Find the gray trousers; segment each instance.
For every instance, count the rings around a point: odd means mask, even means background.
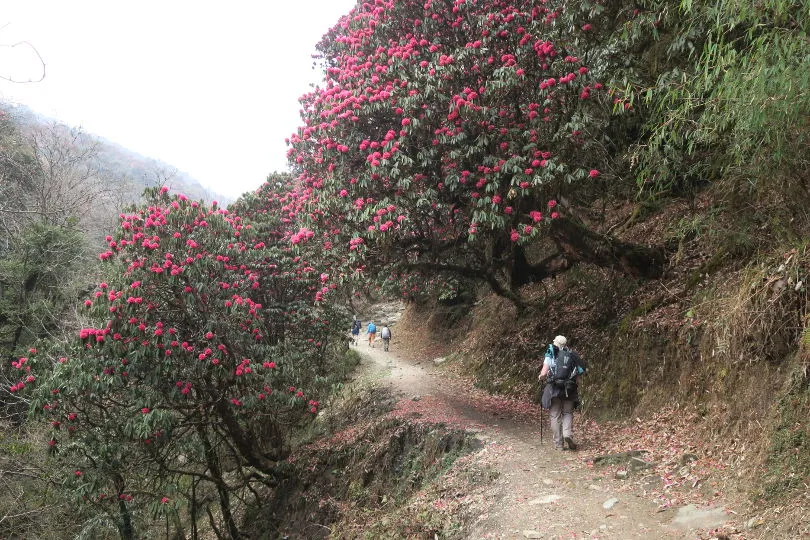
[[[569,399],[553,398],[549,410],[550,424],[553,440],[555,447],[559,448],[563,448],[563,437],[572,437],[573,421],[574,401]]]

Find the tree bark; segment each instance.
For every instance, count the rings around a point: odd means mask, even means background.
[[[602,267],[612,268],[625,274],[646,279],[660,278],[663,274],[666,259],[663,248],[652,247],[620,241],[612,237],[597,233],[568,218],[558,218],[552,221],[550,232],[553,240],[561,252],[570,260],[585,262]]]
[[[217,484],[217,491],[219,498],[221,512],[231,540],[237,540],[242,537],[238,527],[231,511],[229,494],[222,476],[219,459],[209,440],[204,427],[198,425],[198,434],[203,445],[206,463],[211,473],[211,476],[218,480]]]
[[[226,403],[218,400],[215,405],[215,409],[231,439],[231,443],[235,446],[242,458],[250,465],[265,473],[272,473],[279,459],[283,459],[285,455],[284,448],[280,447],[280,441],[276,440],[272,441],[275,445],[270,456],[261,453],[253,434],[245,431]]]
[[[571,261],[561,252],[557,252],[548,256],[538,263],[530,264],[527,258],[523,246],[516,246],[514,253],[511,272],[511,289],[516,290],[520,287],[529,283],[536,282],[552,277],[569,269],[571,265]]]

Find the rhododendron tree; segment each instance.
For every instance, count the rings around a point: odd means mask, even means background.
[[[602,20],[601,6],[582,3],[487,0],[476,1],[378,0],[359,4],[327,34],[318,46],[325,70],[324,84],[302,98],[304,125],[290,139],[289,159],[299,175],[300,189],[308,190],[308,220],[321,230],[334,231],[333,243],[348,254],[345,261],[356,268],[361,261],[429,272],[448,271],[487,281],[496,292],[514,297],[515,288],[529,280],[541,279],[579,259],[615,267],[634,274],[652,276],[661,272],[659,253],[615,243],[566,218],[557,201],[610,179],[600,173],[612,149],[608,132],[615,107],[601,80],[610,65],[610,52],[598,49],[594,24]],[[547,237],[551,239],[548,258],[529,262],[524,246]]]
[[[313,291],[324,286],[320,271],[310,270],[290,245],[286,233],[274,230],[269,222],[258,227],[238,214],[167,194],[165,188],[152,191],[149,205],[121,213],[118,233],[107,238],[109,249],[100,255],[108,276],[83,304],[89,324],[79,332],[75,345],[51,360],[34,356],[14,361],[20,377],[10,391],[23,393],[35,387],[31,408],[52,423],[51,447],[71,466],[67,481],[82,501],[110,513],[123,537],[134,537],[136,509],[151,506],[154,513],[175,515],[185,504],[193,515],[200,495],[207,487],[219,502],[222,525],[234,538],[239,533],[230,508],[230,492],[246,485],[253,478],[269,478],[287,454],[292,430],[318,412],[319,402],[328,387],[337,316],[328,306],[311,302]],[[253,470],[225,481],[226,470]],[[202,483],[196,496],[185,487]]]

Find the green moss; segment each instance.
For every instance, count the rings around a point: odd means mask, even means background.
[[[803,369],[798,369],[793,375],[789,392],[778,401],[776,423],[771,435],[768,456],[766,463],[765,483],[759,495],[769,500],[776,500],[788,497],[800,490],[804,490],[810,479],[810,416],[810,381]]]
[[[33,445],[29,441],[11,440],[0,446],[0,453],[2,453],[11,456],[18,456],[27,455],[34,451]]]
[[[355,480],[350,483],[347,489],[346,495],[347,499],[358,502],[365,501],[369,495],[368,490],[364,486],[362,482],[358,480]]]
[[[725,249],[721,249],[714,254],[710,259],[705,262],[689,276],[685,286],[685,290],[688,291],[692,289],[701,282],[705,275],[711,275],[718,271],[723,266],[728,253]]]

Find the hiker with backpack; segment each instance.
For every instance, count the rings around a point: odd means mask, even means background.
[[[358,344],[359,335],[361,327],[361,322],[355,314],[352,324],[351,331],[352,340],[355,346]]]
[[[389,351],[389,347],[390,341],[392,336],[391,331],[387,324],[384,324],[381,330],[381,337],[383,344],[384,351]]]
[[[578,391],[577,378],[586,371],[586,365],[579,355],[567,347],[567,339],[559,334],[548,347],[546,351],[543,366],[538,378],[547,380],[541,399],[541,406],[549,411],[551,428],[555,449],[563,451],[566,447],[570,450],[576,450],[577,446],[573,439],[573,412],[580,402]]]
[[[367,331],[369,346],[373,348],[374,347],[374,343],[376,336],[376,326],[372,320],[368,325]]]

